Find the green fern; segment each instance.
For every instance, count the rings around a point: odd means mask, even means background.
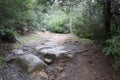
[[[115,67],[120,67],[120,36],[117,36],[113,37],[113,38],[106,41],[107,45],[106,49],[105,47],[103,51],[104,52],[106,56],[113,56],[114,58],[114,67],[117,68]]]
[[[117,37],[113,37],[113,38],[106,41],[106,43],[109,45],[104,49],[104,53],[108,56],[110,55],[115,56],[120,56],[120,36],[115,36]]]

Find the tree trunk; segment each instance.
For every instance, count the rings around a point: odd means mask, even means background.
[[[104,8],[105,6],[105,30],[106,36],[105,34],[106,39],[110,38],[110,34],[111,22],[111,15],[112,17],[111,12],[111,0],[106,0],[105,4]]]

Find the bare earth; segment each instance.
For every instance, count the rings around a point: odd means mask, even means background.
[[[53,63],[48,66],[47,69],[40,71],[35,72],[31,74],[28,74],[23,71],[14,63],[6,63],[4,67],[0,72],[0,80],[120,80],[115,74],[116,73],[112,66],[110,62],[104,55],[102,52],[102,48],[104,48],[100,45],[97,45],[97,47],[94,43],[90,42],[92,43],[85,42],[87,43],[81,41],[75,36],[71,34],[64,34],[46,33],[38,32],[35,34],[40,35],[40,38],[35,39],[30,41],[22,46],[21,49],[22,49],[27,52],[25,53],[30,53],[37,54],[37,53],[33,48],[37,45],[43,45],[45,44],[52,45],[56,44],[61,45],[66,47],[66,49],[71,49],[70,54],[75,54],[73,58],[62,58],[54,60]]]

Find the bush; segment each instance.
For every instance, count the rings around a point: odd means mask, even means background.
[[[104,51],[108,57],[109,55],[116,56],[120,56],[120,36],[116,36],[114,37],[113,38],[106,41],[106,42],[108,45],[109,46],[105,48]]]
[[[1,39],[0,37],[1,41],[2,41],[6,42],[8,39],[8,42],[12,42],[13,41],[14,43],[15,39],[15,34],[18,32],[20,32],[20,28],[25,26],[22,26],[25,25],[28,27],[30,27],[30,23],[32,22],[32,17],[31,15],[33,11],[32,8],[35,1],[36,0],[24,0],[26,1],[20,0],[3,0],[1,1],[0,2],[0,9],[1,7],[0,12],[0,35]]]
[[[66,26],[66,25],[68,21],[68,16],[62,11],[59,10],[55,12],[51,14],[50,13],[48,17],[47,15],[47,19],[45,20],[46,22],[44,23],[48,24],[48,29],[53,32],[60,33],[68,33],[69,32],[67,27]]]
[[[107,46],[108,47],[104,48],[104,52],[106,56],[113,56],[115,60],[115,65],[119,67],[120,67],[120,36],[114,36],[113,38],[106,41],[107,45]]]
[[[0,68],[2,68],[5,61],[5,58],[4,57],[0,57]]]
[[[80,18],[78,17],[73,20],[73,27],[74,25],[73,31],[77,36],[86,38],[90,38],[91,37],[90,28],[89,29],[90,26],[88,24],[88,20],[86,19],[87,20],[83,19],[85,20],[80,19],[83,17],[81,16]]]
[[[91,39],[93,40],[98,39],[103,39],[105,35],[104,36],[105,30],[104,25],[102,17],[102,8],[100,7],[101,5],[97,3],[91,4],[93,5],[88,5],[88,3],[81,2],[78,6],[73,9],[73,13],[72,13],[74,17],[73,20],[73,24],[74,28],[73,26],[73,31],[77,36]],[[90,14],[91,11],[93,14]],[[99,11],[96,9],[100,9]],[[91,10],[90,8],[91,6]]]
[[[2,29],[0,32],[0,36],[1,42],[16,42],[17,41],[17,37],[18,33],[17,34],[16,30],[10,29]]]

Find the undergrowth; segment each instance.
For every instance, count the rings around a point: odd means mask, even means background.
[[[114,60],[114,66],[116,67],[120,67],[120,36],[114,36],[114,37],[106,41],[107,46],[108,47],[104,48],[104,52],[106,56],[113,56]]]

